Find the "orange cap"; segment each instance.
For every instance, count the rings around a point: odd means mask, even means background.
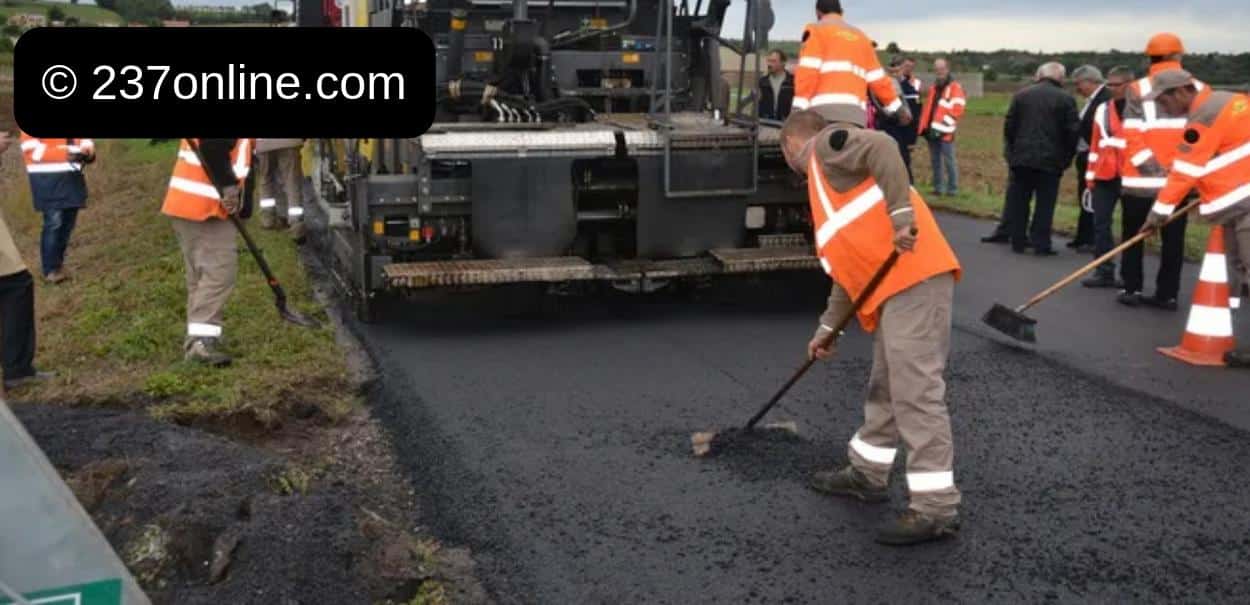
[[[1181,40],[1177,35],[1170,33],[1160,33],[1153,36],[1149,41],[1146,50],[1146,55],[1151,57],[1160,56],[1166,56],[1176,54],[1183,54],[1185,51]]]

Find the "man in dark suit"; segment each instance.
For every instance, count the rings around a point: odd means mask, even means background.
[[[1080,139],[1078,145],[1076,159],[1076,173],[1078,184],[1078,202],[1081,206],[1077,233],[1074,239],[1068,244],[1069,248],[1080,249],[1093,246],[1095,242],[1094,223],[1094,214],[1085,202],[1085,192],[1090,186],[1084,178],[1088,166],[1089,138],[1092,130],[1094,117],[1099,106],[1109,101],[1111,97],[1111,91],[1106,87],[1103,75],[1099,69],[1092,65],[1083,65],[1075,70],[1072,75],[1076,90],[1087,99],[1080,114]]]
[[[1080,119],[1074,98],[1063,89],[1065,70],[1061,63],[1045,63],[1038,69],[1036,82],[1017,93],[1013,98],[1004,123],[1004,150],[1010,173],[1007,195],[1007,219],[1013,251],[1023,253],[1030,244],[1038,256],[1053,255],[1051,236],[1052,223],[1062,174],[1071,164],[1077,148]],[[1035,196],[1036,200],[1030,224],[1030,202]]]
[[[758,107],[760,118],[784,122],[790,114],[795,91],[793,75],[787,72],[786,68],[787,56],[782,50],[772,50],[767,57],[767,73],[759,80],[759,91],[760,95]]]

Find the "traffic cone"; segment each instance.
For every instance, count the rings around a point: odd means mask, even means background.
[[[1194,365],[1207,366],[1225,366],[1224,355],[1235,348],[1231,308],[1232,300],[1230,293],[1223,227],[1218,225],[1212,229],[1198,284],[1196,288],[1186,330],[1180,346],[1157,349],[1163,354]]]

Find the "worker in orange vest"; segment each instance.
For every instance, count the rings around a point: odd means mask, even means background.
[[[965,113],[967,100],[965,91],[960,83],[954,80],[947,59],[938,58],[934,63],[936,79],[929,91],[922,109],[917,133],[928,141],[929,145],[934,190],[932,194],[954,196],[958,194],[958,167],[955,150],[955,136],[959,121]]]
[[[1128,87],[1124,112],[1122,116],[1126,144],[1122,167],[1122,212],[1126,230],[1136,232],[1147,218],[1156,197],[1166,182],[1171,165],[1185,128],[1186,115],[1170,113],[1145,97],[1152,92],[1151,78],[1164,71],[1182,68],[1183,44],[1175,34],[1161,33],[1149,39],[1146,51],[1151,63],[1147,77],[1141,78]],[[1142,296],[1144,246],[1140,245],[1131,248],[1122,255],[1124,288],[1117,301],[1129,306],[1145,305],[1171,311],[1176,311],[1184,263],[1184,248],[1188,217],[1182,217],[1164,229],[1161,238],[1160,264],[1154,295]],[[1206,87],[1200,82],[1195,82],[1199,89]]]
[[[1129,84],[1135,80],[1135,74],[1128,67],[1118,66],[1108,72],[1106,87],[1111,91],[1111,98],[1096,107],[1089,136],[1090,148],[1088,152],[1087,169],[1084,177],[1088,185],[1084,195],[1093,209],[1095,249],[1093,255],[1100,259],[1115,246],[1112,231],[1115,208],[1121,193],[1121,169],[1123,162],[1121,157],[1126,145],[1123,135],[1121,115],[1126,102],[1125,93]],[[1115,278],[1116,265],[1114,261],[1108,261],[1101,265],[1091,277],[1083,281],[1082,286],[1090,288],[1120,288],[1123,284]],[[1135,232],[1122,230],[1123,239],[1129,239]]]
[[[843,12],[840,0],[818,0],[816,7],[818,22],[807,26],[804,31],[798,64],[795,73],[795,94],[792,106],[793,111],[812,109],[828,120],[850,123],[862,127],[867,126],[869,90],[887,113],[903,126],[912,123],[911,113],[880,63],[871,39],[860,30],[848,24],[842,17]]]
[[[887,134],[844,122],[829,123],[813,111],[794,113],[782,130],[782,148],[792,169],[808,178],[815,239],[821,265],[833,281],[829,304],[807,349],[810,358],[829,359],[836,351],[836,325],[895,249],[902,253],[897,264],[857,314],[862,328],[875,335],[874,358],[865,410],[865,422],[849,442],[849,464],[840,470],[816,473],[811,486],[820,492],[878,502],[888,500],[887,482],[900,442],[907,447],[906,475],[911,498],[909,509],[879,532],[877,541],[887,544],[911,544],[949,537],[959,530],[958,506],[961,498],[953,477],[953,445],[943,377],[949,352],[954,287],[963,270],[924,200],[911,186],[895,142]]]
[[[1178,208],[1195,187],[1200,197],[1199,215],[1207,222],[1224,225],[1230,269],[1242,297],[1249,296],[1250,272],[1250,96],[1215,90],[1202,86],[1185,70],[1171,69],[1157,73],[1151,80],[1152,89],[1144,98],[1155,103],[1169,115],[1188,115],[1187,123],[1182,130],[1181,142],[1176,148],[1171,171],[1143,227],[1143,231],[1156,231]],[[1239,308],[1234,335],[1241,349],[1227,354],[1225,360],[1232,367],[1250,368],[1250,312]]]
[[[88,198],[87,184],[83,172],[84,165],[95,161],[95,147],[92,139],[36,138],[23,131],[20,135],[22,152],[31,188],[34,207],[43,217],[40,247],[42,272],[46,281],[54,285],[69,279],[63,265],[70,238],[76,224],[79,211],[86,206]]]
[[[223,351],[223,310],[235,284],[238,262],[236,230],[229,220],[230,215],[247,214],[250,203],[254,139],[184,139],[181,143],[161,212],[170,217],[184,257],[188,293],[187,324],[184,352],[186,360],[216,366],[228,365],[232,359]]]

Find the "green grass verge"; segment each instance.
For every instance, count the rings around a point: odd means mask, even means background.
[[[236,356],[234,366],[214,371],[182,361],[186,296],[182,256],[168,218],[159,213],[176,149],[173,143],[149,145],[147,141],[102,141],[97,163],[87,168],[91,200],[81,213],[65,264],[73,279],[57,286],[37,285],[40,345],[36,364],[60,372],[56,380],[31,394],[36,399],[62,402],[143,403],[155,417],[184,421],[246,419],[270,425],[294,409],[312,406],[333,418],[341,417],[355,405],[344,357],[331,329],[311,330],[284,323],[278,317],[270,291],[257,265],[241,246],[238,282],[226,310],[225,335],[228,350]],[[0,203],[31,271],[38,275],[38,236],[41,220],[31,207],[29,188],[15,149],[9,151]],[[262,231],[254,220],[250,228],[297,309],[324,318],[312,296],[295,245],[282,233]]]

